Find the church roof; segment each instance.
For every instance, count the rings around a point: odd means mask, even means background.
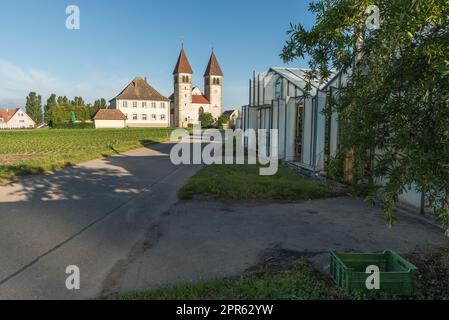
[[[191,67],[186,54],[184,50],[184,48],[182,48],[175,68],[173,72],[173,74],[185,73],[189,74],[193,74],[193,71]]]
[[[146,80],[139,77],[136,77],[123,91],[112,100],[116,99],[125,100],[142,100],[163,101],[169,101],[169,100],[148,84]]]
[[[203,95],[192,95],[192,103],[195,104],[210,104],[209,100]]]
[[[218,76],[223,76],[223,74],[220,66],[214,53],[215,52],[212,52],[208,65],[204,74],[204,76],[211,76],[209,75]]]

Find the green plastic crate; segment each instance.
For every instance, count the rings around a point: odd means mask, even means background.
[[[373,265],[378,266],[380,271],[380,289],[379,291],[399,296],[411,296],[415,295],[415,282],[416,274],[418,269],[412,264],[393,251],[386,251],[380,254],[342,253],[338,253],[332,250],[330,253],[331,257],[330,272],[332,278],[340,289],[344,290],[348,295],[356,291],[366,292],[371,291],[366,288],[366,283],[367,277],[371,274],[366,274],[366,270],[368,266]]]

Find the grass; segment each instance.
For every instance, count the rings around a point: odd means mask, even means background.
[[[286,260],[277,260],[271,265],[267,262],[254,272],[248,273],[240,277],[231,279],[215,279],[208,281],[176,285],[158,289],[122,295],[117,299],[128,300],[398,300],[402,299],[433,300],[449,300],[449,252],[446,248],[435,252],[413,253],[405,257],[418,266],[418,273],[416,281],[417,293],[415,297],[399,297],[381,292],[356,292],[349,296],[338,290],[328,276],[320,273],[312,268],[309,262],[303,258],[296,261],[291,268]]]
[[[42,129],[23,131],[0,131],[0,181],[5,181],[50,170],[56,170],[77,163],[114,154],[153,143],[168,141],[171,129],[151,128],[136,129],[111,129],[97,130],[93,129],[77,130],[58,130]]]
[[[296,300],[341,299],[346,298],[334,288],[325,280],[319,277],[313,269],[306,262],[302,261],[297,264],[293,269],[277,272],[272,272],[262,269],[258,272],[240,277],[236,279],[219,279],[193,284],[186,284],[138,293],[132,293],[119,297],[119,299],[128,300],[282,300]]]
[[[203,168],[194,176],[187,183],[180,191],[180,198],[185,200],[190,199],[196,196],[205,197],[211,197],[219,199],[238,199],[253,200],[257,199],[272,200],[284,200],[307,199],[317,198],[332,195],[331,191],[321,184],[315,181],[295,173],[287,167],[280,167],[276,175],[272,176],[259,176],[259,165],[211,165]]]

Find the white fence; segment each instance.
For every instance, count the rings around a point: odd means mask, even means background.
[[[35,127],[28,127],[21,125],[15,125],[3,123],[0,123],[0,130],[4,130],[23,129],[32,129]]]

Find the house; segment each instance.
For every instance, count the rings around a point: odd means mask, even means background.
[[[148,83],[146,78],[135,77],[114,99],[111,100],[109,109],[115,109],[120,111],[126,116],[126,126],[131,127],[170,127],[170,100],[161,94],[151,86]]]
[[[228,124],[229,128],[234,128],[238,127],[237,122],[238,117],[239,119],[239,115],[240,111],[238,110],[226,110],[228,111],[224,111],[223,114],[228,116],[229,118]]]
[[[203,113],[211,113],[216,120],[222,113],[222,86],[223,72],[213,51],[210,57],[209,62],[204,73],[204,94],[198,87],[194,87],[192,83],[193,71],[183,47],[180,53],[173,73],[174,79],[174,93],[170,96],[172,115],[171,119],[172,127],[187,127],[192,124],[197,124],[199,120],[199,116]]]
[[[103,128],[126,128],[126,117],[120,110],[116,109],[100,109],[95,115],[93,119],[96,129]]]
[[[22,108],[17,108],[12,110],[8,109],[0,109],[0,129],[24,129],[35,128],[36,124],[34,120],[32,120]]]

